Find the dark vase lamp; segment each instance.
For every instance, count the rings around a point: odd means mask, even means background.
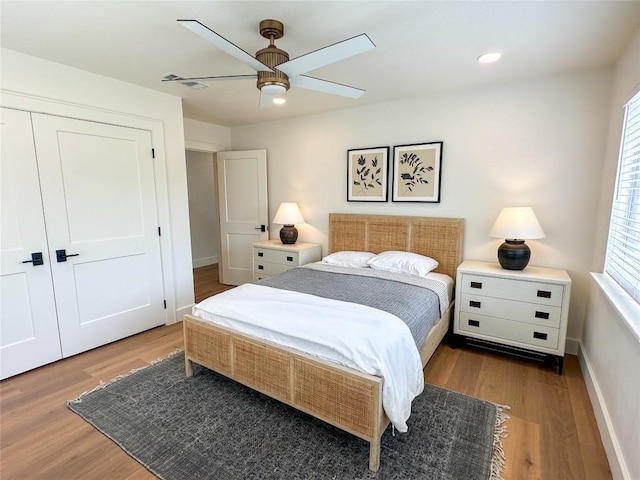
[[[504,238],[505,242],[501,244],[498,250],[498,260],[502,268],[509,270],[523,270],[529,262],[531,254],[529,246],[525,244],[525,239],[537,239],[546,237],[533,211],[530,207],[508,207],[503,208],[491,230],[489,236],[497,238]]]
[[[295,244],[298,237],[298,232],[294,225],[304,223],[304,219],[297,204],[293,202],[283,202],[280,205],[273,221],[274,223],[283,225],[280,231],[280,239],[283,244]]]

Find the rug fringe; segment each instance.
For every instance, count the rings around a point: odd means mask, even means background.
[[[99,384],[92,389],[84,392],[77,397],[68,401],[67,404],[76,404],[81,403],[83,398],[93,392],[103,389],[109,385],[117,381],[127,377],[135,373],[145,369],[162,361],[166,359],[170,358],[182,352],[182,349],[179,348],[168,354],[166,357],[158,357],[147,365],[137,368],[131,370],[127,373],[119,375],[113,378],[107,382],[101,380]]]
[[[490,480],[504,480],[502,476],[502,472],[505,466],[506,458],[502,443],[502,439],[507,437],[507,427],[506,422],[510,417],[506,412],[506,410],[510,410],[510,407],[506,405],[494,404],[497,410],[495,422],[495,427],[493,445],[493,453],[491,465],[491,473]]]

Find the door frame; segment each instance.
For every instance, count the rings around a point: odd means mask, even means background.
[[[214,183],[213,188],[214,188],[216,197],[218,196],[218,183],[216,161],[216,153],[226,151],[226,146],[214,143],[200,141],[186,138],[185,141],[185,151],[192,151],[212,154]],[[220,226],[219,212],[217,208],[214,214],[218,234],[216,239],[217,243],[218,256],[219,262],[221,253]]]
[[[149,118],[100,108],[92,107],[20,93],[10,92],[2,90],[0,98],[0,106],[35,113],[47,114],[87,121],[146,130],[151,133],[152,147],[154,151],[154,176],[159,227],[167,233],[160,236],[160,251],[162,266],[163,285],[166,303],[165,318],[165,324],[174,324],[178,319],[176,296],[175,280],[172,240],[170,232],[171,226],[168,187],[167,165],[165,148],[163,122]],[[185,307],[190,312],[191,306]]]

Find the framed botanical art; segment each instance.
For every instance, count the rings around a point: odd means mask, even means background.
[[[388,199],[388,165],[389,147],[373,147],[375,148],[355,149],[348,150],[347,201],[371,202],[386,202]]]
[[[443,142],[431,142],[428,143],[394,146],[392,199],[393,202],[423,202],[440,203],[440,195],[441,171]]]

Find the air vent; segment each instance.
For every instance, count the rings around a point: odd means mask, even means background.
[[[162,76],[162,80],[168,82],[176,82],[186,86],[195,90],[201,90],[209,87],[209,85],[199,82],[191,80],[184,80],[184,77],[173,73],[168,73]]]
[[[193,89],[197,90],[201,90],[209,87],[207,85],[203,83],[192,81],[185,81],[183,82],[178,82]]]

